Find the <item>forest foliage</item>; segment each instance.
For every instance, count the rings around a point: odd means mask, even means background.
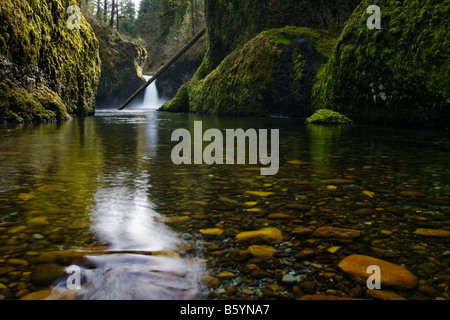
[[[140,0],[139,2],[130,0],[82,0],[82,4],[94,15],[99,23],[112,29],[144,46],[149,54],[148,64],[145,66],[146,71],[156,71],[166,62],[196,34],[200,30],[204,27],[205,22],[204,9],[204,0]]]

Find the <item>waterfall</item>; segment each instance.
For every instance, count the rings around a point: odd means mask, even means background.
[[[158,92],[156,85],[156,81],[155,81],[147,87],[144,93],[144,100],[142,106],[143,108],[148,109],[157,109],[161,107],[168,100],[162,99],[160,98]],[[144,77],[146,81],[150,80],[151,76],[149,76],[145,75]]]

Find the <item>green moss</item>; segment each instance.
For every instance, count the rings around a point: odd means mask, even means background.
[[[24,97],[25,93],[16,88],[10,89],[20,93],[21,99],[8,99],[9,108],[15,108],[12,104],[16,100],[19,112],[2,110],[3,116],[14,113],[25,120],[39,121],[40,117],[44,120],[50,118],[67,118],[68,113],[81,116],[94,113],[95,104],[95,96],[100,75],[100,61],[98,53],[98,42],[91,28],[84,18],[81,19],[81,29],[69,30],[66,26],[68,16],[65,11],[70,4],[68,0],[31,0],[26,2],[17,0],[0,0],[1,11],[0,28],[0,51],[2,70],[0,77],[0,83],[7,79],[27,91],[30,99]],[[27,101],[30,113],[26,115],[23,101]],[[39,108],[43,108],[49,112],[37,112]],[[32,104],[31,99],[37,99],[37,104]]]
[[[45,91],[41,91],[32,93],[8,80],[0,82],[0,119],[12,122],[17,122],[46,121],[61,118],[62,115],[68,117],[64,105],[58,95],[53,92]],[[49,106],[56,110],[47,109]]]
[[[99,108],[108,107],[118,107],[124,102],[145,83],[143,76],[143,69],[148,56],[146,49],[142,46],[132,41],[127,40],[114,30],[101,25],[92,14],[86,11],[86,17],[92,27],[99,42],[99,52],[101,63],[101,76],[99,80],[96,103]]]
[[[350,123],[354,122],[345,116],[337,112],[327,109],[320,109],[315,112],[312,116],[307,119],[307,123],[310,124],[352,124]]]
[[[448,57],[450,41],[447,18],[450,14],[450,4],[448,0],[437,0],[425,2],[415,1],[401,2],[390,0],[369,1],[365,0],[358,7],[347,23],[340,37],[330,60],[319,72],[313,91],[313,100],[316,109],[328,108],[347,114],[355,121],[430,126],[448,126],[450,122],[450,61]],[[382,14],[382,30],[368,30],[365,22],[369,16],[366,12],[367,7],[372,4],[380,6]]]
[[[239,49],[235,50],[222,61],[219,66],[203,78],[204,67],[200,68],[193,80],[180,91],[176,98],[165,105],[161,110],[170,111],[187,110],[198,113],[259,115],[276,114],[287,114],[305,116],[309,114],[311,81],[317,71],[318,65],[326,61],[326,57],[316,50],[316,44],[320,44],[321,52],[325,54],[332,49],[324,49],[327,44],[330,48],[334,42],[332,38],[321,34],[307,28],[286,27],[279,29],[273,29],[262,32]]]
[[[211,67],[210,71],[214,70],[226,56],[246,43],[257,34],[263,30],[282,28],[288,25],[318,29],[335,30],[340,30],[360,0],[324,0],[320,1],[298,0],[287,0],[283,1],[275,0],[244,1],[240,0],[205,0],[207,29],[208,33],[208,47],[207,58]]]
[[[160,108],[160,111],[182,112],[189,112],[189,90],[186,85],[183,85],[179,90],[177,94],[174,99],[173,99],[168,103],[164,105]]]
[[[70,119],[70,115],[68,113],[64,103],[58,94],[52,91],[47,88],[43,88],[38,90],[33,91],[33,98],[42,105],[45,109],[54,113],[54,117],[58,119]]]

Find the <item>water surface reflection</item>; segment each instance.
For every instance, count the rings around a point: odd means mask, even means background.
[[[82,283],[81,287],[76,293],[76,299],[97,300],[166,300],[196,299],[200,297],[201,291],[199,279],[204,272],[204,267],[198,257],[180,256],[180,247],[186,243],[164,224],[164,219],[155,209],[155,205],[148,200],[148,187],[146,183],[149,175],[141,172],[139,177],[123,173],[102,180],[110,181],[111,185],[99,188],[95,196],[95,203],[91,213],[92,229],[99,239],[105,246],[81,249],[87,252],[88,268],[81,269]],[[50,299],[56,299],[62,295],[67,296],[66,288],[68,279],[64,279],[56,286]],[[127,186],[127,181],[131,176],[133,187]]]

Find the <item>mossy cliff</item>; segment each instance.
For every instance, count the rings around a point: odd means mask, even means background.
[[[350,18],[340,37],[330,60],[320,71],[313,89],[313,98],[316,109],[327,108],[340,112],[358,122],[365,122],[430,126],[450,126],[450,37],[448,19],[450,15],[450,1],[446,0],[415,1],[365,0],[357,8]],[[367,19],[371,16],[367,12],[368,5],[378,5],[381,10],[381,30],[376,29],[370,30],[367,26]]]
[[[161,110],[176,111],[186,111],[200,113],[227,114],[260,115],[272,114],[295,115],[305,116],[310,113],[312,80],[317,72],[319,66],[326,61],[334,43],[334,38],[307,28],[286,27],[279,29],[271,29],[261,33],[242,47],[226,57],[217,68],[204,78],[200,79],[197,74],[192,81],[182,87],[175,99],[163,106]]]
[[[46,121],[52,119],[62,119],[67,118],[71,115],[82,116],[93,114],[95,106],[95,97],[100,76],[100,58],[98,52],[98,42],[92,29],[82,14],[81,17],[81,29],[69,29],[66,23],[70,16],[66,11],[68,7],[77,2],[65,0],[30,0],[25,2],[17,0],[0,0],[0,67],[2,71],[0,75],[0,119],[8,121]]]
[[[259,115],[276,113],[283,114],[310,115],[310,97],[312,80],[321,64],[327,61],[327,55],[333,43],[331,35],[341,30],[343,25],[360,0],[348,1],[332,0],[314,1],[286,1],[282,2],[270,0],[252,1],[222,0],[205,0],[207,33],[207,53],[194,78],[180,89],[176,97],[161,109],[167,111],[197,112],[223,114],[248,114]],[[311,28],[322,29],[322,31],[315,31]],[[291,25],[297,27],[285,27]]]
[[[261,31],[274,28],[282,28],[289,25],[293,26],[332,30],[339,32],[347,19],[361,0],[287,0],[283,1],[275,0],[205,0],[206,23],[208,35],[208,49],[205,61],[205,71],[209,72],[215,69],[225,57],[254,37]]]
[[[90,23],[99,42],[99,51],[101,62],[101,76],[98,87],[97,98],[97,108],[117,108],[124,102],[140,87],[145,83],[143,76],[143,69],[147,59],[147,52],[144,47],[126,39],[119,34],[116,30],[112,30],[106,26],[102,26],[90,13],[85,13],[89,23]]]

